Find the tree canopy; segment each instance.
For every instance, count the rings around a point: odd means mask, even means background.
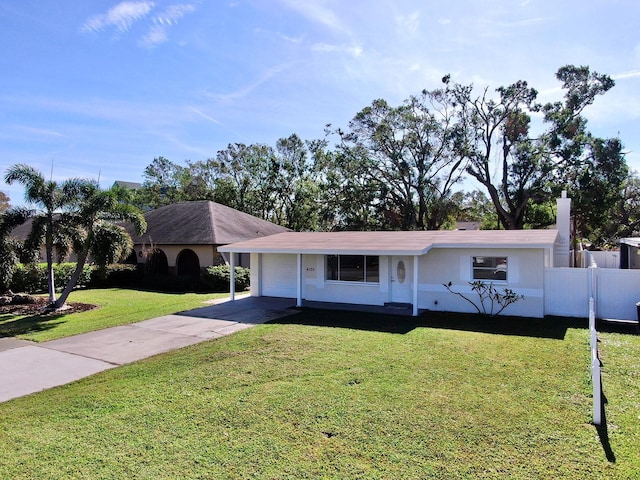
[[[635,216],[625,210],[621,199],[634,185],[627,168],[621,139],[600,137],[589,131],[585,111],[615,85],[613,79],[583,66],[565,65],[555,73],[563,92],[562,100],[540,104],[537,90],[523,80],[491,90],[457,83],[447,74],[442,88],[411,95],[397,106],[378,98],[355,114],[346,127],[326,126],[326,138],[304,141],[294,134],[276,141],[275,145],[235,143],[205,161],[186,161],[184,167],[159,156],[145,171],[145,183],[136,203],[144,209],[182,200],[211,199],[295,230],[331,230],[430,229],[447,228],[472,211],[484,227],[515,229],[543,227],[554,222],[554,198],[565,189],[574,200],[576,236],[601,244],[611,239],[617,230],[632,231]],[[468,178],[479,183],[482,191],[462,192]],[[628,229],[612,227],[613,209],[621,221],[629,223]]]

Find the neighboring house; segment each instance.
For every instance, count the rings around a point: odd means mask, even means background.
[[[11,232],[10,237],[15,240],[22,242],[26,241],[32,230],[33,218],[28,218],[24,223],[15,227]],[[69,252],[65,258],[61,258],[54,246],[53,255],[54,253],[54,262],[64,261],[75,262],[77,258],[73,252]],[[41,262],[46,262],[46,248],[44,244],[39,249],[38,260]],[[60,214],[54,213],[53,219],[55,220],[59,219]]]
[[[455,230],[480,230],[480,222],[478,221],[457,221]]]
[[[220,204],[209,201],[192,201],[168,205],[145,213],[144,216],[147,223],[147,231],[141,236],[136,235],[131,225],[125,225],[134,243],[134,251],[129,261],[133,262],[134,255],[137,263],[149,263],[151,270],[160,273],[168,272],[180,275],[197,275],[201,267],[228,263],[218,250],[220,246],[284,232],[288,229]],[[236,265],[249,266],[249,255],[240,258]]]
[[[124,181],[116,180],[112,186],[113,187],[120,187],[135,190],[142,188],[142,184],[137,182]]]
[[[288,232],[220,247],[221,252],[251,254],[251,295],[256,296],[271,296],[296,298],[299,306],[305,300],[311,301],[374,305],[393,303],[412,304],[414,316],[420,309],[475,312],[474,307],[446,289],[445,284],[452,283],[451,288],[476,300],[469,283],[475,280],[491,281],[499,290],[505,286],[526,298],[508,307],[507,314],[540,317],[544,316],[544,280],[545,268],[553,266],[554,252],[559,235],[557,230],[520,230],[516,231],[435,231],[387,232]]]
[[[123,224],[133,240],[134,248],[126,262],[143,264],[149,262],[151,271],[159,273],[173,273],[181,275],[194,275],[199,274],[200,267],[229,263],[218,251],[218,247],[226,244],[289,231],[288,229],[220,204],[209,201],[192,201],[169,205],[143,213],[148,227],[143,235],[136,235],[132,224]],[[32,218],[12,230],[11,237],[21,241],[25,241],[32,229]],[[241,258],[237,265],[249,267],[249,255]],[[45,249],[43,245],[40,254],[41,261],[45,260]],[[75,262],[75,256],[71,253],[66,260]],[[56,254],[55,261],[59,260]]]
[[[620,269],[640,269],[640,237],[633,237],[631,238],[623,238],[619,240],[620,248]]]

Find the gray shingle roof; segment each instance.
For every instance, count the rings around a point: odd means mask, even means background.
[[[221,245],[238,242],[288,231],[288,229],[215,202],[207,201],[191,201],[169,205],[144,213],[147,224],[147,232],[141,236],[136,235],[131,225],[126,226],[135,244],[148,244],[153,243],[157,245],[165,244],[182,245]]]
[[[557,230],[459,230],[449,231],[333,232],[288,232],[265,238],[258,238],[221,247],[218,251],[238,253],[297,253],[318,254],[405,255],[423,255],[432,248],[552,248],[558,234]]]

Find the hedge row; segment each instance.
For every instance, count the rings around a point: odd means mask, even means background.
[[[101,268],[89,265],[85,266],[75,288],[84,288],[137,287],[179,292],[184,291],[221,292],[229,291],[230,275],[230,267],[225,265],[202,268],[199,278],[187,277],[177,277],[173,275],[157,275],[145,276],[142,268],[128,264],[116,264]],[[48,278],[46,264],[40,264],[32,265],[22,264],[17,266],[10,284],[8,288],[15,292],[39,293],[48,292]],[[75,269],[76,263],[54,264],[54,275],[56,290],[61,291],[67,283]],[[249,288],[250,280],[250,270],[246,268],[235,267],[235,284],[236,291],[242,291]]]
[[[85,265],[75,288],[124,286],[133,284],[138,278],[137,268],[133,265],[117,264],[119,265],[110,265],[103,269],[100,269],[90,265]],[[15,292],[40,293],[48,291],[48,276],[46,264],[19,264],[14,273],[9,288]],[[76,267],[76,263],[60,263],[53,266],[55,287],[58,292],[62,291],[72,275]]]

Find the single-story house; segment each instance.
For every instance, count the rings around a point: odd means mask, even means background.
[[[411,304],[414,316],[421,310],[461,311],[474,312],[474,307],[446,288],[450,281],[452,291],[477,299],[469,283],[475,280],[491,281],[497,289],[507,288],[526,298],[509,306],[505,312],[512,315],[544,317],[544,280],[545,268],[554,266],[555,249],[561,244],[559,230],[479,231],[453,231],[327,232],[286,232],[222,246],[219,251],[231,254],[231,265],[236,262],[234,255],[251,254],[251,295],[295,298],[299,307],[306,301],[384,306],[389,303]]]
[[[130,224],[125,225],[134,243],[134,249],[130,261],[135,257],[138,263],[151,263],[154,271],[161,273],[166,271],[180,275],[197,275],[201,267],[229,263],[219,251],[220,246],[289,231],[286,228],[212,201],[192,201],[172,204],[144,213],[148,228],[143,235],[137,235]],[[236,265],[249,267],[249,255],[236,259]]]
[[[545,316],[545,273],[551,267],[568,267],[570,258],[570,200],[564,191],[557,201],[557,229],[541,230],[495,231],[481,230],[361,232],[286,232],[222,246],[217,250],[230,254],[230,264],[234,265],[238,260],[235,255],[251,254],[251,295],[295,298],[299,307],[304,301],[382,306],[388,304],[409,304],[414,316],[421,310],[475,312],[474,306],[459,295],[479,300],[470,283],[476,281],[491,282],[499,292],[508,289],[525,298],[509,306],[505,313],[518,316],[541,317]],[[233,278],[230,293],[234,299]]]

